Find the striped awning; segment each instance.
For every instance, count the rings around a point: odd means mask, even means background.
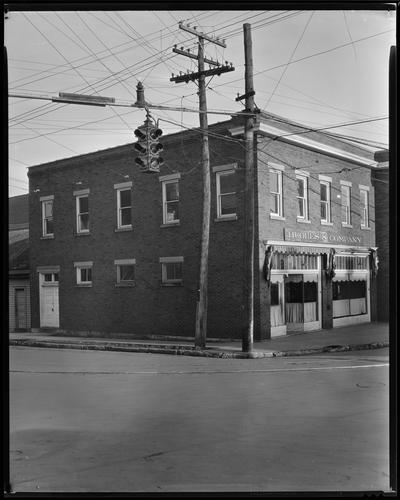
[[[325,254],[329,254],[331,248],[327,247],[315,247],[307,246],[285,245],[277,245],[273,244],[272,247],[273,251],[278,253],[295,254],[312,254],[316,255]]]

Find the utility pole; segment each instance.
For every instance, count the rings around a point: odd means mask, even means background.
[[[254,185],[255,181],[254,172],[254,117],[248,115],[245,119],[244,135],[245,143],[245,203],[246,207],[245,214],[245,265],[246,267],[244,275],[245,282],[246,318],[246,326],[243,331],[242,342],[242,352],[251,352],[253,348],[254,318],[254,240],[255,236],[254,205]],[[245,111],[253,114],[255,106],[254,103],[253,68],[251,30],[251,25],[247,23],[243,25],[244,37],[245,69],[245,94],[237,99],[245,98]]]
[[[203,185],[203,204],[201,250],[200,263],[199,286],[196,308],[195,341],[195,346],[201,348],[205,348],[206,344],[207,326],[207,309],[208,265],[210,222],[211,201],[210,178],[210,166],[208,136],[207,103],[206,100],[206,86],[205,82],[206,76],[219,75],[225,72],[234,70],[232,63],[223,65],[218,62],[211,59],[206,59],[204,55],[204,39],[225,48],[225,40],[221,41],[218,37],[209,36],[204,33],[197,31],[196,27],[191,28],[189,24],[185,25],[180,21],[179,28],[196,35],[198,38],[198,51],[197,55],[192,54],[189,49],[185,51],[182,46],[179,50],[175,44],[173,51],[187,57],[197,59],[198,63],[198,71],[195,73],[182,73],[178,76],[171,75],[170,81],[177,83],[193,81],[198,80],[199,110],[199,114],[200,126],[202,134],[202,163]],[[211,66],[217,66],[213,69],[205,70],[205,62]]]

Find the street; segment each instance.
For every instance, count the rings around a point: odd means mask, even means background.
[[[87,492],[310,491],[389,490],[389,432],[388,349],[295,357],[248,360],[128,353],[12,347],[10,351],[10,462],[12,491],[17,492]]]

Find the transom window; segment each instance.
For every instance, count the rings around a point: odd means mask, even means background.
[[[118,219],[118,228],[126,228],[131,227],[132,223],[132,215],[131,188],[127,188],[123,189],[118,189],[117,192]]]
[[[225,218],[229,218],[236,216],[237,208],[236,185],[236,176],[234,170],[228,170],[224,171],[216,172],[217,201],[217,217],[222,219]]]
[[[343,255],[335,255],[335,260],[336,270],[367,270],[368,266],[367,260],[367,256]]]
[[[297,212],[297,220],[308,220],[308,178],[304,176],[296,175],[297,189],[297,203],[298,207]]]
[[[59,281],[59,274],[57,273],[44,273],[44,282],[47,283],[55,283]]]
[[[272,269],[277,270],[318,270],[318,255],[314,254],[292,254],[276,252],[272,257]]]
[[[270,210],[271,216],[275,216],[282,217],[283,215],[283,203],[282,196],[283,198],[282,189],[282,171],[270,169],[270,184],[271,202],[271,206]]]

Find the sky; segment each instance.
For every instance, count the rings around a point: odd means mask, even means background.
[[[197,61],[172,52],[174,44],[197,53],[195,36],[179,28],[179,21],[225,40],[226,48],[205,41],[205,57],[233,64],[234,71],[207,79],[208,123],[229,119],[229,113],[243,111],[244,105],[234,99],[244,93],[244,57],[243,24],[250,23],[253,53],[255,103],[258,108],[314,128],[334,127],[331,132],[361,139],[367,147],[388,148],[388,64],[390,47],[396,44],[396,11],[350,10],[317,11],[299,10],[283,11],[209,11],[143,11],[9,12],[5,21],[5,44],[8,56],[9,93],[28,97],[9,97],[9,197],[28,193],[27,171],[30,166],[135,142],[134,130],[146,119],[145,110],[127,107],[99,107],[57,103],[33,98],[40,96],[57,96],[61,92],[112,97],[119,103],[128,105],[136,102],[136,85],[140,81],[144,84],[146,101],[151,104],[176,107],[176,111],[150,110],[165,135],[199,125],[198,113],[180,111],[181,107],[199,109],[196,83],[176,83],[170,81],[172,74],[197,70]],[[222,110],[226,115],[211,113]]]

